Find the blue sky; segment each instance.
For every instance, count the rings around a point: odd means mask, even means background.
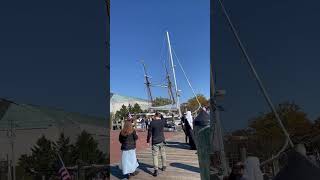
[[[164,56],[166,52],[162,49],[165,36],[165,31],[169,30],[172,45],[184,68],[196,92],[201,93],[209,97],[210,86],[209,79],[210,74],[209,69],[210,61],[209,57],[210,37],[209,21],[210,15],[209,0],[195,1],[167,0],[157,1],[141,0],[137,1],[123,0],[111,1],[110,54],[110,80],[111,92],[142,98],[147,98],[144,82],[143,69],[140,60],[144,60],[148,68],[148,72],[152,78],[152,82],[157,83],[162,82],[164,78],[165,72],[160,56]],[[187,83],[180,68],[176,66],[178,85],[182,92],[181,100],[184,101],[193,96],[192,92]],[[154,96],[167,96],[165,89],[158,88],[154,88],[153,91]]]
[[[105,117],[108,101],[106,61],[106,47],[105,43],[106,37],[106,10],[104,1],[69,0],[67,1],[62,0],[50,1],[32,0],[34,1],[2,1],[0,8],[0,20],[1,24],[0,33],[0,82],[1,86],[0,91],[0,97],[5,98],[21,103],[33,104],[45,106],[61,108],[69,111],[79,112],[96,116]]]
[[[274,104],[276,104],[286,101],[293,101],[301,107],[304,112],[306,112],[310,120],[320,117],[319,102],[320,83],[319,82],[320,73],[319,69],[320,65],[319,56],[320,26],[317,22],[320,16],[319,5],[320,7],[320,1],[309,1],[307,4],[297,0],[287,1],[279,1],[275,0],[267,1],[257,1],[244,0],[240,1],[224,1],[225,5],[234,24],[237,29],[242,40]],[[223,125],[227,130],[247,127],[249,119],[259,115],[259,112],[265,112],[270,110],[258,86],[249,69],[217,2],[218,1],[214,1],[214,19],[213,34],[214,64],[217,76],[217,86],[227,92],[225,99],[221,102],[226,110],[221,115]]]

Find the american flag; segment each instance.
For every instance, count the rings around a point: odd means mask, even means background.
[[[64,165],[64,164],[60,156],[58,155],[59,158],[57,162],[57,170],[61,180],[71,180],[71,177],[68,171]]]

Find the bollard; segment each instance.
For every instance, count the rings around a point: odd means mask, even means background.
[[[209,156],[210,148],[210,127],[209,122],[210,118],[208,113],[201,109],[199,115],[195,118],[193,128],[195,140],[196,148],[197,146],[198,159],[199,163],[201,180],[209,180],[210,178],[210,160]]]

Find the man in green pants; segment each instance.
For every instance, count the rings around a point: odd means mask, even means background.
[[[166,167],[166,161],[165,144],[164,129],[166,122],[164,118],[161,118],[161,114],[157,112],[156,112],[155,116],[151,122],[150,123],[148,131],[147,142],[149,146],[151,136],[152,138],[152,154],[153,158],[154,170],[153,176],[158,176],[158,171],[159,167],[158,156],[160,151],[162,162],[162,171],[165,171]]]

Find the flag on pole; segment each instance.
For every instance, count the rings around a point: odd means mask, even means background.
[[[71,177],[62,160],[59,154],[58,153],[57,167],[57,171],[59,176],[61,180],[71,180]]]

